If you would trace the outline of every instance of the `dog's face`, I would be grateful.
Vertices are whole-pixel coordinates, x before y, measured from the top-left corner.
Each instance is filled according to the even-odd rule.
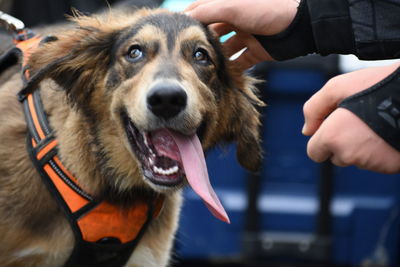
[[[180,187],[184,182],[185,172],[181,157],[184,145],[177,145],[179,137],[198,136],[205,150],[221,142],[236,142],[238,146],[238,158],[242,165],[251,170],[255,170],[260,160],[260,149],[258,132],[259,116],[254,106],[262,104],[253,93],[253,80],[234,68],[223,56],[216,38],[201,24],[184,15],[162,11],[141,10],[132,15],[126,15],[111,19],[116,14],[103,18],[78,18],[79,27],[57,37],[59,39],[43,45],[32,57],[30,63],[33,73],[32,82],[36,83],[44,78],[52,78],[64,89],[72,106],[85,117],[89,126],[99,163],[99,167],[107,177],[107,182],[125,189],[134,186],[149,186],[157,191],[173,190]]]

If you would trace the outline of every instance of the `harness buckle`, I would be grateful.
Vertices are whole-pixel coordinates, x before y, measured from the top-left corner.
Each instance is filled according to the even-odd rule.
[[[20,20],[8,14],[1,11],[0,12],[0,25],[13,35],[13,42],[16,44],[20,43],[20,42],[28,40],[34,37],[35,33],[31,30],[29,28],[25,28],[25,24]]]
[[[25,41],[34,37],[35,35],[35,34],[31,29],[27,28],[25,29],[24,29],[15,33],[13,33],[13,38],[15,43],[19,43],[20,42]]]
[[[7,30],[15,34],[19,34],[21,32],[25,29],[25,27],[24,23],[20,20],[8,14],[1,11],[0,12],[0,25],[1,25],[7,29],[5,30]]]

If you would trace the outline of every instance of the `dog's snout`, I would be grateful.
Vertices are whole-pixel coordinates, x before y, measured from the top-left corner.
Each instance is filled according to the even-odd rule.
[[[169,119],[174,117],[180,113],[187,105],[187,95],[185,91],[178,85],[172,84],[161,84],[157,85],[150,90],[147,96],[147,104],[149,109],[157,116],[165,119]]]

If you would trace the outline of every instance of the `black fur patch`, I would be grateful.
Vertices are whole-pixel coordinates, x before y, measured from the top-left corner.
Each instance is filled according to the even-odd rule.
[[[124,71],[125,79],[128,79],[134,76],[138,73],[139,73],[141,69],[146,65],[142,63],[143,64],[132,64],[126,67],[125,67]]]
[[[58,40],[58,38],[57,37],[52,35],[47,35],[49,36],[45,36],[40,42],[40,45],[44,45],[42,44],[53,42]]]
[[[112,68],[109,73],[108,78],[107,76],[106,86],[105,84],[107,92],[108,91],[112,91],[110,90],[114,89],[120,85],[122,81],[119,73],[114,69],[116,68]]]

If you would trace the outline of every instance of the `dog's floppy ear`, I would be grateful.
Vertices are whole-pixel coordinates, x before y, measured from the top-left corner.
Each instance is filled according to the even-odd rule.
[[[240,164],[247,169],[254,172],[259,170],[262,160],[262,153],[260,133],[260,113],[257,109],[266,105],[256,96],[254,84],[257,80],[247,77],[242,87],[232,89],[237,91],[239,93],[235,93],[235,101],[233,105],[233,111],[236,116],[233,116],[232,126],[233,134],[237,144],[237,157]]]
[[[78,26],[63,33],[56,37],[51,38],[49,42],[42,42],[38,48],[29,59],[28,64],[31,76],[22,93],[32,90],[43,80],[47,78],[51,78],[65,90],[69,98],[74,100],[73,103],[84,103],[86,98],[94,88],[97,81],[101,78],[105,71],[110,60],[110,56],[115,37],[112,31],[106,32],[94,27],[86,27]]]
[[[218,35],[213,31],[206,28],[210,42],[216,51],[219,58],[218,62],[217,75],[221,83],[219,88],[223,88],[224,96],[220,98],[222,102],[218,111],[220,115],[218,126],[221,136],[218,138],[230,142],[234,141],[237,145],[237,158],[240,164],[248,170],[254,172],[258,171],[261,166],[262,158],[262,152],[260,134],[260,113],[257,109],[266,105],[261,101],[257,95],[258,90],[255,85],[262,82],[243,73],[243,70],[238,67],[234,61],[228,60],[228,56],[224,52],[219,41]]]

